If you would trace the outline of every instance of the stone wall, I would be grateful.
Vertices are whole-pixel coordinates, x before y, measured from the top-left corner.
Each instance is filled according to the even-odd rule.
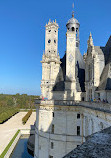
[[[73,101],[71,106],[65,105],[63,107],[62,101],[61,102],[62,105],[54,105],[52,100],[51,102],[50,100],[50,105],[48,105],[48,101],[44,101],[45,103],[47,102],[47,104],[41,105],[37,107],[36,130],[36,137],[35,144],[36,142],[35,149],[35,157],[44,158],[49,158],[49,155],[54,157],[52,158],[60,158],[62,157],[75,148],[79,145],[82,144],[87,136],[99,131],[110,126],[111,124],[111,118],[110,107],[108,112],[107,110],[101,108],[104,104],[91,103],[88,102],[84,103],[85,102],[77,103],[73,106]],[[80,128],[80,135],[77,135],[77,126],[81,127]],[[80,118],[76,118],[78,114],[80,114]],[[54,130],[52,133],[52,127],[54,124]],[[51,147],[51,143],[53,143],[53,150]],[[109,105],[108,103],[106,107],[110,106]],[[99,106],[96,108],[96,104]]]

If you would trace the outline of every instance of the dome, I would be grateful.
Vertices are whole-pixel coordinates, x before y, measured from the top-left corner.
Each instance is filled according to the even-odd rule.
[[[69,19],[66,25],[67,26],[69,24],[79,24],[80,25],[78,21],[78,20],[73,17],[70,19]]]
[[[79,29],[80,24],[79,23],[77,19],[75,17],[74,19],[74,14],[72,14],[72,18],[68,20],[68,21],[66,25],[67,29],[70,30],[73,28]]]

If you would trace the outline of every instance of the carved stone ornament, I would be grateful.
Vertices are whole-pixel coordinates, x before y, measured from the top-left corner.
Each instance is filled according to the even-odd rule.
[[[69,57],[69,62],[72,62],[74,58],[71,53]]]

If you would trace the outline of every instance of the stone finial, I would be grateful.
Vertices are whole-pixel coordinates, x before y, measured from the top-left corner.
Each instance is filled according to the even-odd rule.
[[[90,33],[90,37],[92,37],[91,31]]]
[[[88,42],[88,47],[92,46],[93,47],[94,47],[93,40],[91,32],[90,33],[89,38],[87,44]]]
[[[50,18],[48,24],[52,23],[51,22],[51,19]]]

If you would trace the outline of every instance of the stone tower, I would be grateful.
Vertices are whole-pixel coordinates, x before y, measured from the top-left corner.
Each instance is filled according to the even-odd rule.
[[[80,66],[83,70],[84,68],[84,62],[82,57],[80,53],[79,46],[80,42],[79,37],[79,29],[80,25],[77,19],[74,18],[74,11],[72,14],[72,18],[70,19],[69,20],[66,25],[67,29],[66,36],[67,41],[66,52],[66,75],[65,88],[67,95],[67,99],[70,100],[81,100],[81,90],[79,78],[78,74],[79,72]]]
[[[44,97],[48,99],[51,99],[52,97],[52,89],[57,79],[57,75],[59,71],[60,63],[60,57],[58,53],[58,23],[57,25],[56,20],[52,22],[49,20],[48,24],[46,24],[45,29],[46,27],[45,34],[45,51],[43,55],[41,63],[42,63],[42,77],[41,86],[41,90],[42,94],[41,92],[42,97]]]
[[[92,35],[90,32],[89,38],[87,42],[87,52],[88,53],[84,54],[85,66],[85,81],[86,97],[86,101],[90,101],[89,100],[97,98],[97,99],[101,97],[99,96],[98,95],[95,91],[99,85],[100,83],[100,78],[105,65],[105,64],[104,60],[105,61],[104,57],[103,48],[98,46],[94,46],[93,41]]]

